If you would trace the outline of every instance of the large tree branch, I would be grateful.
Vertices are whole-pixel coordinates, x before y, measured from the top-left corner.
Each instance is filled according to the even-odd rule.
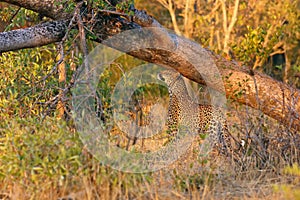
[[[174,68],[186,77],[199,83],[203,84],[220,91],[222,90],[217,78],[216,81],[212,80],[207,81],[204,77],[214,77],[210,74],[215,72],[215,68],[211,67],[214,62],[223,79],[223,83],[225,88],[226,97],[259,110],[284,124],[288,127],[292,127],[300,131],[300,91],[259,72],[253,71],[247,67],[239,66],[238,62],[229,61],[202,47],[198,44],[187,39],[173,34],[157,34],[157,38],[150,41],[152,46],[160,47],[162,42],[176,46],[175,51],[168,51],[153,48],[149,49],[142,49],[135,51],[131,51],[129,54],[140,59],[165,66]],[[201,58],[201,63],[197,64],[201,66],[201,75],[193,64],[188,62],[182,55],[196,55]],[[142,36],[130,40],[126,40],[129,47],[125,48],[131,49],[130,45],[134,46],[139,43],[146,43]],[[109,43],[109,46],[118,49],[124,49],[124,43]],[[121,40],[126,41],[125,38]]]
[[[43,1],[37,0],[0,0],[1,1],[6,2],[10,4],[16,5],[36,12],[39,13],[44,16],[54,19],[61,19],[66,18],[72,14],[65,12],[64,11],[64,7],[66,7],[68,2],[67,0],[64,4],[62,0],[41,0]]]
[[[44,16],[54,19],[64,19],[68,18],[72,16],[72,12],[70,10],[66,12],[69,2],[70,1],[60,0],[10,0],[0,0],[0,2],[5,2],[34,11]],[[111,6],[115,6],[116,5],[120,2],[125,1],[123,0],[106,0]],[[75,0],[79,3],[81,1]]]
[[[276,119],[286,125],[294,128],[300,131],[300,91],[285,84],[277,81],[269,77],[258,72],[254,72],[246,68],[241,67],[237,63],[226,60],[208,50],[203,48],[199,45],[187,39],[166,32],[163,34],[158,34],[152,45],[156,42],[158,47],[162,42],[176,46],[176,51],[172,52],[154,48],[148,49],[144,49],[128,52],[132,55],[140,59],[165,66],[172,67],[188,78],[202,84],[207,84],[203,78],[203,75],[211,73],[211,65],[205,60],[212,60],[216,65],[223,78],[226,94],[226,96],[234,99],[239,102],[260,110],[264,113]],[[93,30],[98,37],[99,43],[111,35],[115,35],[125,30],[140,27],[160,27],[159,23],[151,17],[142,12],[137,11],[132,21],[128,21],[115,15],[100,15],[97,19],[97,24],[93,25]],[[37,36],[39,42],[31,41],[31,45],[19,45],[11,47],[10,50],[28,47],[39,46],[51,42],[50,38],[55,38],[53,42],[59,40],[65,32],[66,25],[62,25],[55,29],[59,32],[56,36],[51,36],[51,31],[43,32]],[[179,55],[188,55],[195,54],[202,58],[202,66],[201,76],[192,64]],[[133,46],[138,43],[143,43],[144,41],[138,38],[131,41],[125,39],[126,43]],[[17,32],[0,33],[0,38],[9,38]],[[111,47],[118,49],[123,49],[124,43],[118,43],[110,44]],[[0,48],[3,51],[8,48],[8,43],[5,42],[5,47],[1,47],[4,43],[0,43]],[[26,36],[26,31],[36,33],[36,31],[31,30],[39,26],[29,29],[25,29],[24,35]],[[209,86],[219,90],[219,85],[211,83]],[[47,24],[43,24],[41,30],[47,30]],[[23,40],[25,44],[26,37],[23,37]],[[50,22],[49,27],[53,27]],[[22,33],[18,35],[22,37]]]
[[[0,33],[0,52],[2,52],[20,49],[41,46],[53,43],[61,40],[65,34],[67,26],[66,25],[66,21],[54,21],[45,23],[32,27],[24,29],[20,29],[7,32]]]

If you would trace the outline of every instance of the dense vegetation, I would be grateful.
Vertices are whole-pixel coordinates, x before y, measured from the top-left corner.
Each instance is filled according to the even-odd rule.
[[[76,130],[72,116],[71,92],[68,87],[73,80],[75,71],[83,62],[84,53],[78,30],[74,29],[69,34],[64,43],[52,44],[46,46],[2,53],[0,59],[0,199],[55,199],[68,196],[80,199],[161,199],[246,198],[271,198],[300,199],[300,170],[299,166],[300,140],[299,132],[272,119],[261,112],[228,100],[228,120],[232,134],[240,141],[245,141],[245,147],[239,152],[241,156],[239,162],[224,164],[224,158],[198,158],[189,164],[198,163],[203,167],[201,171],[181,170],[175,166],[157,172],[142,174],[128,174],[111,169],[92,156],[82,143]],[[139,9],[145,9],[167,28],[173,29],[176,33],[194,40],[229,59],[251,67],[299,89],[300,85],[300,5],[298,1],[268,0],[255,1],[211,0],[173,0],[137,0],[134,5]],[[99,81],[98,90],[104,110],[104,118],[110,121],[110,95],[122,74],[141,61],[136,61],[133,57],[126,55],[115,61],[105,72]],[[0,2],[0,30],[5,31],[26,27],[50,20],[32,11]],[[150,84],[139,88],[134,95],[132,103],[140,108],[132,111],[134,117],[143,116],[142,121],[147,118],[147,106],[152,105],[159,100],[167,103],[167,89]],[[132,148],[132,143],[115,126],[110,133],[113,142],[124,148]],[[105,10],[112,9],[106,1],[96,0],[93,5]],[[118,10],[129,14],[127,2],[116,6]],[[206,97],[204,86],[197,86],[201,97]],[[93,49],[98,43],[88,41],[88,48]],[[137,145],[144,143],[151,146],[151,141],[136,141]],[[71,2],[66,9],[73,10],[76,3]],[[88,31],[86,39],[91,39],[95,36]],[[161,138],[152,138],[155,142]]]

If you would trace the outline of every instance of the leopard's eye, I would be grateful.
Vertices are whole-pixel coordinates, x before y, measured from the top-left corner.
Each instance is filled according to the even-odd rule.
[[[158,74],[158,78],[162,81],[165,81],[165,78],[161,75],[163,74]]]

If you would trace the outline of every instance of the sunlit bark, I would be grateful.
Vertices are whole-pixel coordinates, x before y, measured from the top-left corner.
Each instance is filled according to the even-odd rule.
[[[210,65],[205,60],[213,60],[222,76],[227,97],[260,110],[264,113],[276,119],[287,126],[300,130],[300,91],[281,82],[276,81],[270,77],[265,75],[240,66],[235,61],[228,61],[195,43],[187,39],[171,34],[165,34],[163,40],[172,44],[176,44],[176,51],[184,54],[180,55],[196,54],[205,59],[200,63],[204,66],[201,74],[210,73],[212,69]],[[61,21],[50,22],[27,29],[13,31],[0,33],[0,52],[44,45],[60,40],[65,33],[67,28],[66,22]],[[174,53],[156,49],[143,49],[129,53],[135,57],[150,62],[155,63],[174,68],[188,78],[202,84],[207,84],[191,63],[188,62],[183,58]],[[99,36],[96,40],[100,42],[109,35],[117,34],[121,31],[141,27],[161,27],[159,23],[153,18],[142,12],[137,11],[131,21],[127,21],[122,18],[111,16],[105,18],[105,23],[99,18],[98,24],[95,25],[93,31]],[[112,44],[112,48],[120,49],[123,44]],[[129,44],[137,42],[144,42],[137,39],[133,41],[126,40]],[[40,6],[38,1],[31,10],[37,10],[36,8]],[[218,86],[211,84],[208,86],[218,90]],[[46,30],[41,32],[34,30],[36,29]],[[158,34],[157,41],[161,41]],[[29,40],[33,35],[35,39]],[[12,4],[17,1],[11,1]],[[59,25],[53,27],[54,24]],[[5,39],[9,39],[7,43]],[[27,0],[29,2],[34,0]]]

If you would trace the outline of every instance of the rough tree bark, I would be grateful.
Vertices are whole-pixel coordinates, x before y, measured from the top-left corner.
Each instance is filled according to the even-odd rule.
[[[178,51],[185,54],[196,53],[202,58],[214,61],[219,71],[222,76],[226,92],[226,96],[244,104],[260,110],[265,114],[296,130],[300,131],[300,91],[261,73],[253,71],[246,67],[240,66],[235,61],[229,61],[221,57],[191,41],[173,34],[166,33],[163,37],[163,40],[176,46],[176,53],[157,49],[143,49],[136,51],[131,51],[129,54],[137,58],[150,62],[173,68],[178,71],[186,77],[201,84],[206,84],[203,78],[203,74],[210,73],[211,67],[208,63],[204,62],[202,64],[205,70],[199,74],[193,65],[178,55]],[[62,39],[68,26],[69,20],[50,22],[26,29],[0,33],[0,52],[49,44]],[[155,19],[140,11],[136,11],[134,16],[129,20],[114,14],[108,14],[104,12],[99,12],[96,18],[93,31],[95,32],[97,37],[96,41],[101,42],[108,37],[129,29],[145,27],[162,27]],[[54,0],[41,1],[31,0],[3,0],[6,2],[30,9],[40,13],[55,20],[62,19],[70,19],[70,13],[64,13],[64,6],[58,6],[54,4]],[[110,44],[113,48],[120,49],[123,44]],[[137,39],[127,42],[131,44],[142,42]],[[152,42],[158,44],[162,40],[157,35],[158,39]],[[51,29],[51,24],[55,24],[59,25],[55,29]],[[212,84],[208,86],[218,90],[218,86]],[[49,31],[43,31],[38,35],[40,29]],[[28,33],[32,38],[28,41]],[[14,39],[15,34],[19,37]],[[50,31],[54,30],[55,34]]]
[[[38,25],[33,27],[5,32],[0,33],[0,52],[10,51],[13,50],[27,48],[35,47],[45,45],[56,42],[61,40],[65,34],[66,28],[67,28],[66,21],[63,20],[59,21],[53,21]]]

